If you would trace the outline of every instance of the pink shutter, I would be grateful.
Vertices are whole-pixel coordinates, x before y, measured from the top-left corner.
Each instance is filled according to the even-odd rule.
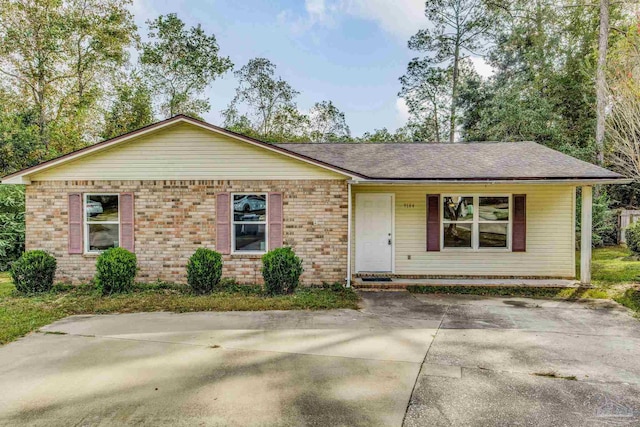
[[[526,195],[522,194],[513,196],[513,212],[512,235],[512,252],[526,252]]]
[[[119,246],[129,251],[134,252],[134,197],[133,193],[121,193],[120,196],[119,206],[120,214],[120,239]]]
[[[68,242],[68,254],[83,254],[83,207],[82,194],[78,193],[72,193],[68,195],[68,223],[69,227]]]
[[[283,197],[282,193],[269,193],[268,206],[268,249],[271,250],[283,246]]]
[[[230,193],[218,193],[216,196],[216,250],[222,254],[229,254],[231,245],[231,228],[230,219],[231,215],[230,208]]]
[[[440,195],[436,194],[429,194],[426,196],[427,210],[427,221],[426,228],[427,234],[426,251],[440,251]]]

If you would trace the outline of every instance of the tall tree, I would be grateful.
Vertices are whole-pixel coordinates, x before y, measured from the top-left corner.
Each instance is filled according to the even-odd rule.
[[[151,83],[152,89],[161,95],[160,110],[165,117],[171,117],[179,113],[198,116],[210,110],[209,100],[198,97],[215,79],[234,67],[229,58],[220,56],[218,44],[214,35],[207,35],[200,25],[186,29],[183,21],[178,18],[176,14],[168,14],[147,22],[149,26],[148,41],[143,43],[140,61],[144,73]]]
[[[413,122],[422,123],[425,129],[431,129],[432,139],[440,143],[444,133],[448,131],[446,124],[449,119],[447,110],[451,102],[449,87],[451,82],[451,73],[447,70],[440,68],[432,67],[429,59],[414,58],[409,64],[405,75],[400,78],[402,88],[398,95],[404,98]]]
[[[430,56],[424,65],[440,65],[451,69],[451,76],[449,124],[449,141],[453,143],[455,139],[457,118],[456,113],[458,98],[458,90],[461,60],[470,55],[476,54],[483,44],[483,40],[491,28],[492,21],[482,0],[435,0],[426,2],[425,14],[433,28],[420,30],[415,35],[411,37],[408,44],[410,49],[422,52],[427,52]]]
[[[345,118],[345,114],[334,105],[332,101],[322,101],[314,104],[309,113],[309,137],[312,142],[332,142],[350,140],[350,130]]]
[[[266,58],[254,58],[240,69],[234,73],[238,81],[238,85],[235,96],[223,114],[225,121],[225,126],[240,131],[252,130],[255,135],[264,139],[269,139],[286,127],[281,126],[294,118],[298,113],[294,99],[299,93],[287,82],[280,77],[275,77],[276,66]],[[279,125],[280,131],[275,131]]]
[[[12,90],[22,101],[21,111],[28,111],[36,116],[37,138],[43,149],[39,151],[41,160],[79,147],[91,141],[95,135],[95,109],[102,97],[104,76],[126,61],[126,51],[135,37],[135,28],[132,17],[127,9],[131,0],[0,0],[0,73],[12,79]]]
[[[115,85],[114,92],[114,99],[105,114],[104,119],[104,128],[100,136],[105,139],[112,138],[137,129],[147,125],[154,121],[151,91],[142,78],[134,73],[129,79]]]
[[[602,165],[604,160],[605,117],[607,100],[606,75],[606,65],[609,35],[609,0],[600,0],[599,34],[598,41],[598,56],[596,74],[596,97],[597,101],[596,110],[596,134],[595,138],[596,148],[596,157],[598,164]]]

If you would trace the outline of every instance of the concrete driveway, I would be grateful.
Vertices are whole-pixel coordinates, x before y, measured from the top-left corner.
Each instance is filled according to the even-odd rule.
[[[363,292],[363,309],[320,312],[247,312],[179,314],[161,313],[70,317],[0,349],[0,425],[92,425],[342,425],[348,426],[531,425],[640,425],[640,323],[620,307],[605,303],[575,303],[520,299],[411,295],[405,292]]]

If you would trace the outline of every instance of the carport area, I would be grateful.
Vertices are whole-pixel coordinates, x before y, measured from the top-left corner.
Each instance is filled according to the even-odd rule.
[[[640,323],[619,306],[605,302],[573,302],[511,298],[417,295],[402,292],[362,292],[362,310],[198,313],[181,314],[157,313],[69,317],[0,349],[0,425],[66,426],[71,425],[360,425],[364,426],[529,425],[638,425],[640,421]]]

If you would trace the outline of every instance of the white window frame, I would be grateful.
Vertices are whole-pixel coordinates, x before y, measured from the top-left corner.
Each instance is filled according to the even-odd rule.
[[[442,194],[440,200],[440,247],[442,251],[462,251],[485,252],[510,252],[512,244],[513,206],[513,199],[512,194]],[[509,205],[509,217],[508,221],[502,220],[497,221],[485,220],[480,219],[479,210],[479,198],[491,198],[493,197],[507,197]],[[449,197],[452,198],[469,197],[473,198],[473,217],[471,220],[453,221],[444,219],[444,199]],[[487,224],[485,223],[500,224],[507,224],[507,245],[505,248],[493,247],[480,247],[479,242],[480,224]],[[452,223],[457,224],[472,224],[471,247],[445,247],[444,242],[445,226]]]
[[[231,238],[231,254],[252,255],[262,255],[269,251],[268,245],[269,241],[268,237],[269,217],[269,201],[268,192],[235,192],[231,194],[230,201],[231,205],[230,208]],[[235,196],[243,196],[245,195],[253,195],[260,196],[264,195],[265,199],[265,221],[235,221],[234,208],[234,200]],[[245,225],[265,225],[265,251],[255,250],[244,250],[238,251],[235,249],[236,245],[236,241],[235,229],[236,224]]]
[[[83,196],[83,221],[84,243],[84,254],[98,254],[103,252],[105,250],[90,250],[89,227],[92,224],[118,224],[118,246],[120,246],[121,216],[120,193],[85,193]],[[91,196],[117,196],[118,202],[118,221],[88,221],[86,209],[87,205],[87,199]]]

